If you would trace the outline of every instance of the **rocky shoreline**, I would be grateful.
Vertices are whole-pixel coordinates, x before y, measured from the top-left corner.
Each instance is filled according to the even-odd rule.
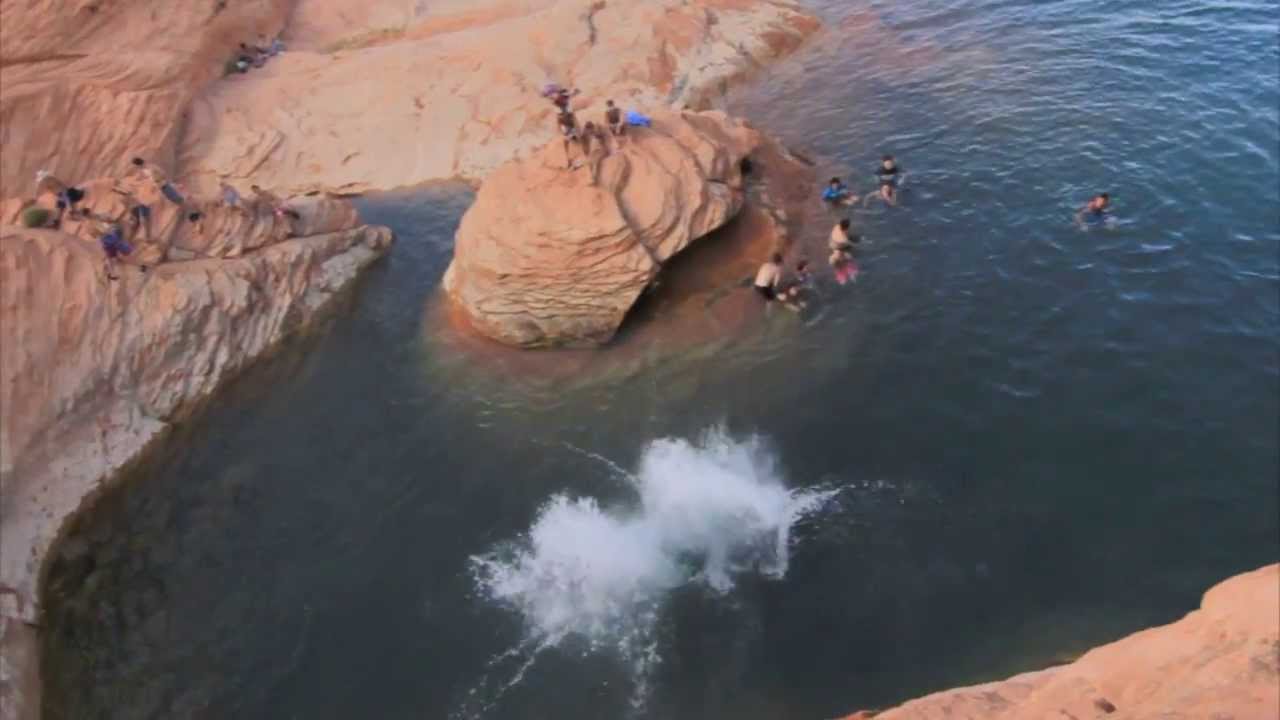
[[[334,0],[248,0],[232,4],[176,0],[161,15],[142,3],[85,3],[72,10],[52,0],[22,0],[3,8],[0,97],[0,222],[11,223],[35,172],[45,167],[68,179],[113,178],[132,154],[171,168],[197,193],[210,194],[221,180],[259,183],[281,194],[365,192],[440,179],[498,177],[480,196],[444,286],[476,327],[511,344],[528,346],[606,342],[666,260],[747,208],[767,221],[772,242],[786,241],[786,217],[779,204],[752,202],[740,161],[763,148],[778,165],[789,161],[765,137],[721,113],[698,114],[732,82],[796,48],[817,30],[817,20],[789,0],[442,0],[426,10],[411,2],[381,0],[355,5]],[[0,319],[7,342],[0,349],[0,386],[4,412],[0,457],[0,720],[40,718],[39,637],[41,575],[64,527],[124,468],[164,438],[173,423],[190,417],[232,377],[311,321],[392,244],[389,229],[362,225],[348,202],[322,197],[300,201],[302,227],[287,240],[257,221],[215,212],[197,234],[171,209],[158,218],[161,263],[146,272],[127,266],[117,283],[104,281],[97,244],[73,222],[56,231],[0,225]],[[1237,718],[1268,717],[1277,681],[1276,566],[1223,583],[1188,619],[1096,650],[1070,666],[937,695],[879,715],[884,718],[995,717],[1149,717],[1162,701],[1207,710],[1231,697]],[[603,190],[587,190],[588,171],[542,173],[561,149],[551,138],[554,112],[536,91],[550,79],[583,88],[577,106],[597,112],[607,98],[654,113],[663,132],[601,167]],[[563,247],[525,264],[487,228],[511,226],[505,194],[529,170],[568,199],[586,193],[600,202],[574,212],[597,223],[567,255]],[[601,252],[619,254],[612,280],[584,295],[534,292],[549,287],[581,288],[580,275],[540,276],[546,261],[587,265]],[[246,75],[223,77],[225,60],[243,40],[282,33],[290,51]],[[513,298],[495,281],[509,267],[539,286]],[[108,196],[111,179],[89,184],[91,203]],[[544,227],[518,231],[564,238],[544,212]],[[1158,650],[1178,665],[1142,663],[1135,659]],[[1187,675],[1207,662],[1225,674]]]
[[[859,711],[842,720],[1010,720],[1028,718],[1096,719],[1201,718],[1212,720],[1268,720],[1280,716],[1280,565],[1271,565],[1226,580],[1205,593],[1201,607],[1172,624],[1145,630],[1092,650],[1070,664],[1015,676],[1006,680],[940,692],[883,712]]]
[[[605,93],[630,108],[703,107],[735,80],[799,46],[819,24],[789,0],[629,0],[490,0],[420,4],[386,0],[354,6],[334,0],[247,0],[230,4],[179,0],[159,15],[141,3],[90,3],[71,9],[50,0],[27,0],[3,8],[0,98],[0,224],[0,306],[7,342],[0,350],[0,381],[5,415],[0,440],[0,719],[40,717],[39,636],[41,577],[64,527],[129,465],[165,438],[172,424],[192,416],[229,379],[315,318],[392,242],[388,229],[362,226],[350,204],[323,196],[383,189],[447,178],[479,179],[506,161],[531,155],[552,137],[554,115],[537,90],[551,79],[581,86],[580,108],[603,104]],[[108,283],[92,226],[68,216],[59,230],[18,227],[17,221],[36,170],[47,170],[87,190],[89,210],[116,217],[121,199],[112,194],[131,156],[142,156],[173,173],[206,212],[198,225],[158,196],[145,198],[155,212],[153,234]],[[225,179],[242,188],[254,182],[282,195],[321,194],[290,202],[302,214],[288,240],[267,217],[240,214],[206,200]],[[238,43],[282,35],[289,50],[247,73],[230,72]],[[688,242],[717,225],[693,221]]]

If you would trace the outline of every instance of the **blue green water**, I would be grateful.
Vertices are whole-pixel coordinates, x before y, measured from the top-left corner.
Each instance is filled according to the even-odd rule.
[[[892,151],[910,173],[900,208],[871,207],[853,217],[870,240],[856,285],[823,288],[822,311],[806,322],[774,312],[729,342],[677,353],[658,344],[562,359],[579,367],[569,378],[495,352],[475,357],[433,319],[437,288],[468,193],[448,188],[363,199],[365,218],[394,227],[400,242],[327,324],[237,382],[215,408],[181,429],[170,453],[135,474],[80,523],[50,575],[44,667],[48,718],[820,718],[1043,666],[1193,608],[1206,587],[1232,574],[1280,559],[1280,57],[1276,3],[950,1],[907,3],[815,1],[828,29],[807,48],[734,96],[728,105],[865,190],[879,154]],[[1074,208],[1103,189],[1115,197],[1115,224],[1082,231],[1070,223]],[[786,551],[743,530],[742,516],[787,527]],[[822,501],[791,518],[779,488]],[[728,541],[728,559],[712,564],[705,555]]]

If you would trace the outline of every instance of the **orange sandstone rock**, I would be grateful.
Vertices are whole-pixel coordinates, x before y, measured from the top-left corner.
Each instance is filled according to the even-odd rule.
[[[504,343],[521,346],[591,346],[609,341],[641,293],[654,281],[663,264],[690,244],[731,220],[744,205],[745,189],[739,163],[762,143],[757,131],[718,112],[657,114],[652,128],[633,128],[620,152],[595,157],[576,170],[567,170],[562,143],[552,143],[531,157],[502,166],[486,179],[458,229],[454,257],[443,286],[481,332]]]
[[[1003,681],[939,692],[873,716],[878,720],[999,720],[1054,718],[1126,720],[1273,720],[1280,716],[1280,565],[1273,565],[1229,579],[1206,592],[1200,609],[1171,624],[1143,631],[1090,651],[1069,665],[1019,675]],[[855,713],[848,720],[866,716]]]
[[[700,107],[724,90],[726,83],[795,48],[817,28],[817,21],[791,0],[450,0],[423,5],[385,0],[358,4],[336,0],[301,0],[291,20],[288,51],[262,69],[216,84],[193,108],[180,163],[189,181],[209,190],[222,175],[293,192],[324,189],[340,192],[361,192],[454,177],[478,180],[505,161],[530,153],[555,136],[554,107],[539,94],[545,83],[556,81],[583,90],[573,103],[582,121],[602,121],[605,99],[649,112],[665,107]]]

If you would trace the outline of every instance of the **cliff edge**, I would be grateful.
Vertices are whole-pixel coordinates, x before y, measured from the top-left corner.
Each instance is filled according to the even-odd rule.
[[[1138,632],[1115,642],[1094,649],[1067,665],[1019,675],[1002,681],[936,693],[881,713],[862,711],[843,720],[1007,720],[1038,718],[1133,720],[1273,720],[1280,716],[1280,565],[1272,565],[1228,579],[1205,593],[1200,609],[1171,624]]]

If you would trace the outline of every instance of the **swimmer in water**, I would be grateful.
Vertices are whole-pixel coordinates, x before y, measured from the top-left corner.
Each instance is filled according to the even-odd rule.
[[[833,242],[828,260],[838,283],[842,285],[856,278],[859,271],[853,256],[853,251],[856,245],[860,243],[862,239],[860,235],[854,234],[848,237],[848,243],[837,246]]]
[[[877,179],[879,183],[879,194],[868,194],[864,200],[864,204],[873,197],[878,197],[891,206],[897,205],[897,190],[906,173],[897,165],[893,155],[885,155],[875,173]]]
[[[839,177],[833,177],[822,193],[822,199],[827,202],[834,204],[849,205],[857,201],[858,197],[852,193]]]
[[[833,251],[852,250],[852,242],[850,236],[851,221],[847,218],[841,220],[833,227],[829,237],[829,249]]]
[[[1091,198],[1089,202],[1078,211],[1075,216],[1076,223],[1083,229],[1088,221],[1096,222],[1105,218],[1110,208],[1110,197],[1108,193],[1101,193]]]
[[[801,260],[796,264],[794,276],[781,287],[777,294],[778,298],[788,309],[798,312],[806,308],[807,304],[806,295],[811,282],[812,276],[807,260]]]

